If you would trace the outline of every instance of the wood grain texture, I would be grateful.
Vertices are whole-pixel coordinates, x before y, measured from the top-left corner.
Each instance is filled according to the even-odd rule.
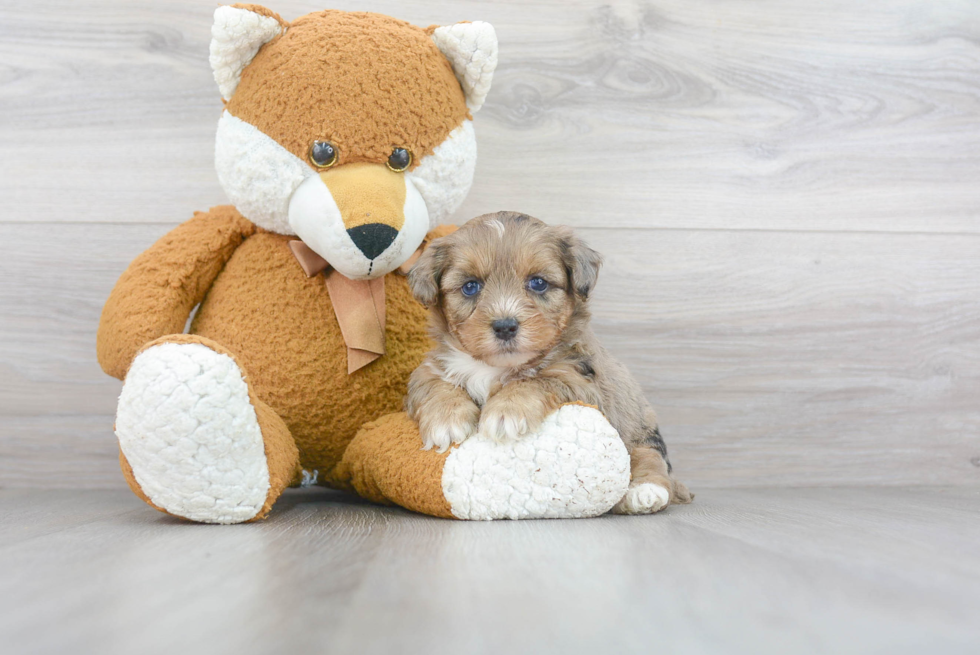
[[[342,0],[330,7],[386,12],[422,25],[477,19],[492,21],[500,38],[501,58],[492,93],[477,119],[481,153],[474,190],[458,216],[462,218],[497,209],[518,209],[582,226],[980,232],[980,5],[972,0],[922,0],[735,2],[562,0],[446,3]],[[0,191],[4,221],[167,222],[223,200],[212,166],[213,134],[221,105],[207,61],[212,1],[194,0],[158,2],[6,0],[0,4]],[[272,3],[288,20],[322,7],[322,3],[283,1]]]
[[[706,490],[691,506],[676,506],[649,518],[608,516],[588,521],[466,523],[435,519],[366,504],[331,492],[287,492],[271,519],[254,525],[210,526],[186,524],[149,509],[128,492],[0,492],[0,641],[8,653],[210,653],[474,653],[730,653],[735,654],[810,653],[975,653],[980,647],[980,553],[980,490],[960,488]]]
[[[482,18],[497,26],[502,58],[488,102],[476,118],[481,150],[475,187],[455,219],[503,208],[523,210],[552,222],[576,225],[607,258],[595,302],[597,332],[640,380],[659,412],[677,470],[692,486],[980,483],[980,73],[980,4],[969,0],[714,2],[708,0],[439,2],[429,0],[342,2],[331,7],[385,12],[424,25]],[[117,487],[120,482],[111,427],[119,383],[102,374],[93,355],[98,313],[114,281],[132,258],[191,212],[225,202],[213,169],[213,135],[221,104],[206,60],[213,1],[0,1],[0,348],[0,487]],[[321,3],[284,1],[272,4],[288,19],[323,7]]]
[[[980,484],[980,293],[979,236],[678,230],[582,229],[582,236],[607,257],[593,300],[595,330],[615,355],[628,364],[658,411],[676,470],[693,488],[736,485],[895,484]],[[38,486],[118,486],[120,482],[111,427],[120,382],[103,375],[94,358],[94,336],[102,303],[125,264],[168,228],[161,225],[58,225],[0,225],[0,239],[8,248],[0,273],[9,283],[0,289],[0,484],[10,487]]]

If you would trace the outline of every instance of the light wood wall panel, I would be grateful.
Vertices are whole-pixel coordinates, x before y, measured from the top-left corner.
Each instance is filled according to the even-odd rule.
[[[980,276],[980,236],[583,228],[580,233],[607,257],[594,298],[595,327],[606,345],[630,367],[657,408],[677,471],[699,485],[975,483],[980,475]],[[110,427],[119,383],[103,374],[94,359],[94,337],[101,305],[124,264],[168,228],[162,225],[16,225],[2,226],[2,240],[9,248],[0,272],[8,282],[0,297],[3,332],[0,342],[0,445],[5,463],[0,473],[8,484],[31,484],[36,469],[48,467],[66,482],[116,479],[115,446]]]
[[[512,207],[583,226],[979,232],[980,196],[980,5],[973,0],[779,1],[658,0],[654,2],[547,1],[465,2],[342,1],[328,3],[331,7],[385,12],[424,25],[482,18],[496,24],[501,46],[500,65],[486,107],[476,116],[481,152],[477,182],[459,217]],[[0,161],[4,221],[167,222],[223,199],[212,166],[212,138],[221,105],[207,62],[212,0],[2,2]],[[287,20],[323,6],[322,2],[270,2]]]
[[[476,117],[481,154],[474,189],[455,220],[506,207],[576,226],[607,258],[595,301],[596,329],[616,354],[626,360],[658,408],[677,469],[694,486],[752,485],[980,483],[980,4],[971,0],[886,0],[861,2],[659,0],[652,2],[441,2],[331,2],[332,7],[386,12],[422,25],[477,19],[493,21],[501,42],[501,63],[487,105]],[[0,2],[0,418],[0,486],[118,486],[111,424],[118,382],[103,375],[94,359],[94,336],[101,304],[128,261],[192,211],[225,202],[213,170],[213,134],[221,104],[206,60],[212,1]],[[270,2],[287,20],[322,7],[311,2]]]

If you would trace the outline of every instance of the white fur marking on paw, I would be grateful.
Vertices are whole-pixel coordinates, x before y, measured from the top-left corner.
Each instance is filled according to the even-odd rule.
[[[241,372],[231,357],[218,353],[203,345],[166,343],[150,348],[136,357],[126,377],[117,409],[116,432],[122,450],[140,487],[153,503],[175,515],[205,523],[239,523],[255,517],[265,503],[270,484],[262,434]]]
[[[435,420],[423,439],[423,451],[435,448],[438,453],[444,453],[452,444],[460,444],[472,434],[473,426],[466,422],[458,420],[442,421]]]
[[[669,501],[669,491],[661,485],[650,483],[642,483],[630,487],[619,504],[619,509],[625,514],[647,514],[656,512],[666,507]]]
[[[608,512],[626,493],[630,477],[629,455],[618,434],[601,413],[591,407],[567,405],[548,416],[536,432],[511,442],[498,443],[481,435],[472,436],[451,452],[444,465],[442,488],[454,516],[461,519],[479,520],[545,518],[575,518],[595,516]]]
[[[479,424],[479,433],[485,437],[497,442],[514,441],[528,432],[528,424],[526,418],[509,412],[499,411],[496,407],[491,409],[483,408]]]

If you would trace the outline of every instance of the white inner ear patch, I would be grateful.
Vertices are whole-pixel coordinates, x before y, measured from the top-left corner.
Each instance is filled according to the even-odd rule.
[[[481,108],[490,89],[493,75],[498,62],[498,43],[495,31],[491,24],[481,21],[475,21],[468,23],[458,23],[437,28],[432,35],[433,41],[450,63],[457,78],[465,94],[468,107],[474,114]]]
[[[243,70],[252,60],[263,45],[282,32],[283,28],[275,18],[263,15],[241,8],[229,6],[220,6],[215,10],[209,59],[219,91],[225,100],[231,99],[240,81]]]

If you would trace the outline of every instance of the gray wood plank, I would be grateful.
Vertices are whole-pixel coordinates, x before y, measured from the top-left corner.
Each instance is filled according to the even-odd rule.
[[[712,489],[690,504],[650,517],[606,517],[583,521],[468,523],[432,519],[363,503],[329,492],[289,492],[271,519],[255,525],[203,526],[183,523],[142,506],[127,492],[0,492],[0,523],[5,534],[19,533],[0,542],[0,639],[11,653],[211,653],[354,652],[503,653],[869,653],[973,653],[980,645],[976,614],[980,609],[980,556],[974,546],[980,536],[980,490],[947,488]]]
[[[609,348],[629,365],[658,411],[677,472],[693,486],[871,484],[980,484],[980,300],[980,237],[941,235],[590,229],[580,232],[607,257],[594,298],[594,327]],[[0,239],[9,253],[0,262],[0,326],[0,486],[104,487],[120,484],[111,422],[120,383],[102,374],[94,357],[94,337],[101,305],[125,264],[169,227],[161,225],[6,225],[0,226]]]
[[[501,43],[501,62],[488,103],[477,117],[481,153],[476,185],[459,218],[503,208],[558,215],[563,222],[582,226],[979,232],[980,228],[980,4],[969,0],[899,0],[864,2],[787,0],[777,3],[660,0],[656,4],[597,0],[473,3],[378,0],[367,7],[424,25],[477,18],[495,23]],[[221,106],[207,62],[212,2],[4,1],[0,31],[0,193],[4,198],[1,221],[166,222],[224,200],[212,167],[213,131]],[[270,3],[288,19],[321,7],[322,3],[283,1]],[[337,9],[365,9],[364,3],[346,0],[330,3]]]
[[[4,416],[0,428],[0,489],[116,489],[127,488],[119,467],[119,446],[113,431],[115,414],[97,415],[55,415],[34,416]]]

